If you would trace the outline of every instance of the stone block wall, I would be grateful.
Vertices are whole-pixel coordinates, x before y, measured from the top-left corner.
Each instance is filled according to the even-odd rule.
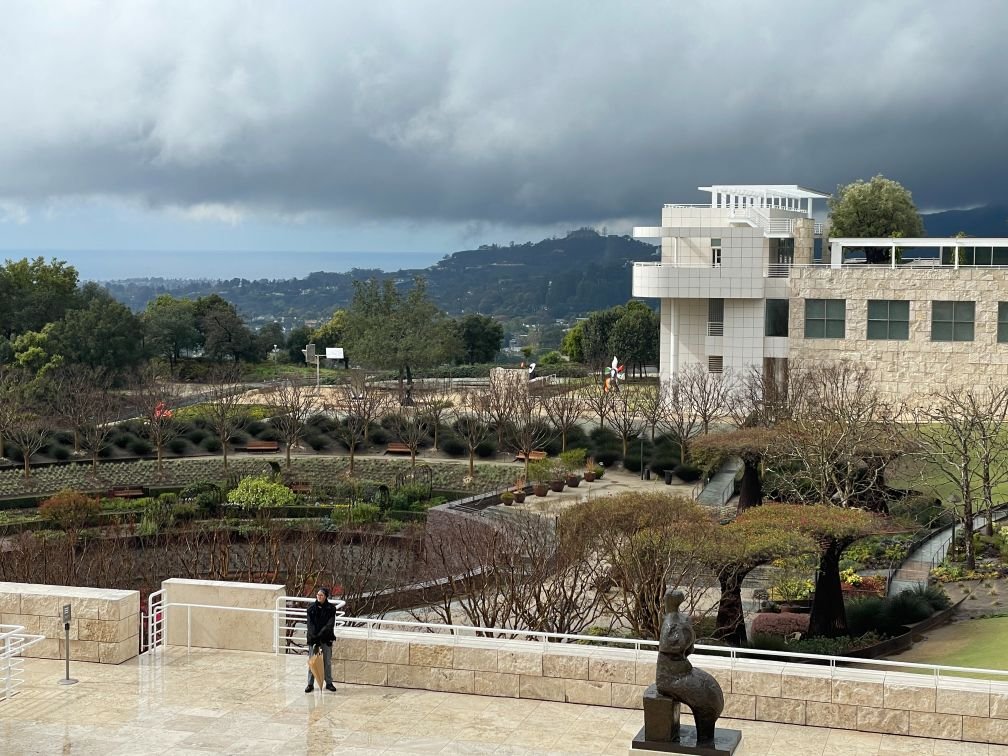
[[[723,717],[983,743],[1008,744],[1008,683],[942,677],[937,683],[933,676],[810,665],[741,660],[693,655],[694,664],[712,674],[721,686],[726,700]],[[342,682],[641,709],[644,689],[654,681],[657,653],[564,644],[543,645],[527,642],[373,631],[369,640],[365,630],[344,628],[333,647],[333,678]]]
[[[998,382],[1008,378],[1008,344],[997,343],[998,301],[1008,301],[1008,270],[984,268],[937,269],[867,265],[833,269],[826,266],[793,269],[790,278],[789,353],[790,359],[808,362],[849,360],[868,367],[876,377],[876,386],[889,400],[921,399],[933,390],[973,383]],[[931,342],[931,301],[975,301],[974,340],[966,342]],[[867,340],[867,300],[909,300],[909,340]],[[804,299],[846,299],[845,339],[804,339]]]
[[[23,655],[36,658],[64,658],[66,652],[62,608],[66,604],[71,604],[70,643],[70,659],[77,661],[117,664],[139,655],[140,609],[140,592],[132,591],[0,582],[0,623],[23,626],[28,634],[45,636],[45,640],[26,649]]]
[[[223,581],[180,579],[173,578],[162,582],[165,604],[197,604],[216,607],[235,607],[235,610],[224,609],[173,607],[166,608],[166,645],[187,646],[187,641],[193,647],[266,652],[273,652],[276,629],[274,612],[277,599],[286,595],[286,586]],[[238,609],[251,609],[260,611],[243,611]]]

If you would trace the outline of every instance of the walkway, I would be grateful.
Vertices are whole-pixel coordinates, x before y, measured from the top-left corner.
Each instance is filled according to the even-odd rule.
[[[25,687],[14,699],[0,703],[0,752],[16,754],[171,754],[175,756],[216,753],[276,754],[473,754],[627,756],[630,741],[642,725],[642,712],[638,710],[368,686],[337,684],[337,693],[303,693],[306,660],[302,657],[209,650],[170,649],[157,657],[136,659],[118,666],[75,663],[71,672],[81,683],[67,687],[56,685],[64,670],[60,661],[27,659]],[[744,738],[736,756],[881,756],[898,753],[951,756],[1008,756],[1008,747],[738,720],[721,720],[719,725],[741,730]]]
[[[697,503],[717,511],[721,519],[725,519],[723,509],[734,493],[734,482],[738,472],[743,468],[743,461],[737,457],[730,457],[710,479],[696,499]]]
[[[889,582],[888,595],[894,595],[905,589],[911,589],[918,585],[927,583],[931,569],[944,559],[951,541],[954,528],[948,527],[935,533],[910,554],[894,574]],[[978,530],[987,525],[987,514],[979,514],[974,517],[974,529]],[[1001,510],[994,513],[994,521],[997,522],[1008,518],[1008,511]]]

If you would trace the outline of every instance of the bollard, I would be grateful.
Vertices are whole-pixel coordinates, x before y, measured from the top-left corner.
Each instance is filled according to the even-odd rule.
[[[79,681],[70,677],[70,644],[69,631],[71,619],[71,605],[67,604],[62,607],[62,612],[65,635],[65,677],[57,682],[61,685],[71,685],[75,684]]]

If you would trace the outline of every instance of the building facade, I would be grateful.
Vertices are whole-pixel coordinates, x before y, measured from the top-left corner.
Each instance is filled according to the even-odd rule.
[[[765,373],[780,374],[790,360],[851,360],[870,368],[885,396],[901,400],[949,385],[1008,380],[1008,239],[900,239],[898,249],[891,239],[822,239],[822,227],[813,220],[814,203],[829,196],[794,185],[702,186],[712,197],[705,205],[665,204],[660,227],[634,228],[634,237],[660,239],[661,261],[633,265],[633,295],[661,301],[660,370],[666,380],[687,365],[699,363],[712,372],[746,372],[753,365]],[[889,260],[887,264],[867,264],[861,251],[867,247],[882,248]]]

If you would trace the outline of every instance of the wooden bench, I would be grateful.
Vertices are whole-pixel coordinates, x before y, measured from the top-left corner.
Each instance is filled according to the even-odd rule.
[[[536,450],[529,452],[527,461],[537,461],[545,459],[547,455],[546,451]],[[522,462],[526,461],[526,454],[520,452],[515,455],[514,462]]]
[[[408,454],[412,455],[412,451],[408,445],[396,442],[392,442],[387,444],[385,452],[387,454]]]
[[[137,487],[120,486],[111,488],[107,493],[107,497],[112,498],[140,498],[145,496],[145,492],[143,488]]]
[[[267,440],[250,440],[244,447],[245,452],[275,452],[279,451],[279,442]]]
[[[308,494],[312,492],[312,486],[310,483],[302,482],[293,482],[288,485],[288,487],[291,491],[297,494]]]

